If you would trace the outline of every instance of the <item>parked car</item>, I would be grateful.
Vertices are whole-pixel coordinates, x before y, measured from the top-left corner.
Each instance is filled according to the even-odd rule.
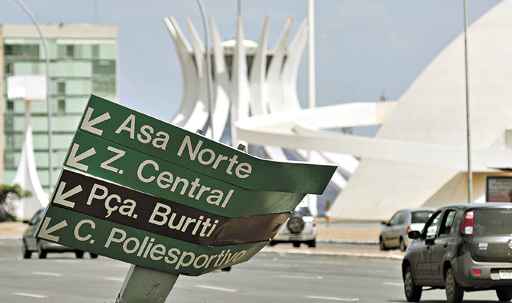
[[[403,260],[402,267],[405,295],[409,302],[418,302],[425,287],[432,289],[445,289],[447,302],[452,303],[462,302],[464,291],[495,290],[498,298],[502,302],[509,302],[512,298],[512,203],[487,203],[485,204],[472,204],[452,206],[441,208],[432,215],[421,232],[417,231],[409,231],[409,238],[414,239]]]
[[[22,238],[22,254],[24,259],[30,259],[33,253],[38,253],[39,259],[45,259],[49,252],[61,253],[66,252],[74,252],[77,258],[83,258],[84,254],[84,251],[79,250],[71,248],[55,243],[39,239],[36,238],[36,233],[41,222],[44,216],[45,210],[46,209],[42,208],[37,211],[29,221],[24,222],[28,224],[28,228],[25,231]],[[89,253],[91,258],[95,259],[99,256],[93,253]]]
[[[381,222],[382,227],[379,237],[379,243],[381,251],[393,248],[398,248],[402,251],[406,250],[410,243],[410,240],[407,233],[412,230],[421,231],[427,221],[434,211],[429,209],[403,209],[398,211],[392,216],[390,220]]]
[[[305,243],[310,247],[316,247],[317,229],[315,219],[312,215],[310,209],[306,206],[299,206],[293,213],[287,222],[283,224],[275,237],[270,243],[271,246],[280,243],[293,243],[293,247],[300,247],[301,243]]]

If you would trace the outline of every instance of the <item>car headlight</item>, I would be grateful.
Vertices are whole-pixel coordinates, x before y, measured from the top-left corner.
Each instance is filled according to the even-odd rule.
[[[287,223],[287,227],[290,232],[294,234],[298,234],[302,232],[304,230],[305,224],[304,220],[300,217],[294,216],[296,217],[291,217]]]

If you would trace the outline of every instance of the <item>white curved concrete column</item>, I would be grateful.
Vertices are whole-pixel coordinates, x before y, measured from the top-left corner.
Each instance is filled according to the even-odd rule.
[[[231,85],[227,68],[225,62],[225,56],[222,45],[222,40],[219,32],[213,18],[210,18],[210,28],[212,37],[214,65],[215,67],[215,75],[213,83],[215,95],[215,100],[212,117],[213,133],[214,140],[219,140],[221,139],[228,120],[230,108],[230,99],[229,94]]]
[[[196,100],[193,111],[188,120],[183,127],[189,130],[194,131],[204,128],[208,117],[207,90],[207,82],[205,49],[197,31],[190,19],[187,19],[188,28],[192,37],[192,48],[194,56],[194,60],[196,69],[196,74],[198,78],[198,82],[190,84],[195,87],[196,95]]]
[[[243,21],[242,17],[237,17],[237,24],[235,50],[233,60],[232,89],[232,93],[231,120],[231,128],[232,144],[236,146],[239,140],[235,126],[236,122],[240,120],[243,120],[249,117],[249,86],[247,72],[247,60],[245,46],[244,42],[245,42],[243,25]]]
[[[284,98],[282,80],[281,74],[287,50],[288,38],[292,23],[292,18],[287,18],[277,46],[273,49],[273,54],[267,74],[267,100],[263,100],[264,104],[268,106],[270,112],[278,112],[283,111]]]
[[[182,85],[183,91],[181,104],[179,109],[175,116],[171,119],[172,123],[182,127],[190,117],[196,102],[196,97],[195,90],[192,84],[198,82],[195,69],[193,58],[190,54],[191,52],[191,48],[188,42],[182,32],[174,17],[170,17],[164,19],[167,28],[174,43],[176,51],[181,67],[183,84]]]
[[[33,146],[32,127],[28,125],[25,135],[21,156],[13,183],[21,186],[23,190],[29,191],[31,193],[31,197],[22,198],[16,202],[16,216],[21,219],[30,219],[37,210],[49,204],[48,195],[42,188],[37,171]]]
[[[250,88],[251,96],[249,101],[250,105],[251,113],[253,116],[264,115],[268,113],[267,107],[265,102],[267,99],[266,70],[267,64],[268,47],[269,25],[269,18],[265,17],[259,40],[258,47],[253,60],[250,78]]]

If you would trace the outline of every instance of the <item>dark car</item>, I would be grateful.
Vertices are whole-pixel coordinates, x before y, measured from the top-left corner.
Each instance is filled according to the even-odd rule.
[[[22,252],[23,258],[27,259],[31,258],[32,253],[37,252],[40,259],[46,258],[49,252],[59,253],[68,252],[74,252],[77,258],[83,258],[84,254],[83,251],[71,248],[55,243],[39,239],[36,238],[36,233],[39,225],[44,217],[45,209],[43,208],[37,211],[30,220],[25,222],[28,226],[23,235],[22,242]],[[96,258],[99,256],[96,254],[90,253],[91,258]]]
[[[420,300],[422,291],[426,286],[432,289],[445,289],[448,303],[462,302],[464,291],[495,290],[500,301],[507,302],[512,299],[512,204],[506,203],[488,203],[484,204],[473,204],[450,206],[439,209],[430,217],[421,233],[417,231],[411,231],[408,236],[414,240],[408,249],[402,263],[402,268],[405,296],[409,302],[416,302]]]

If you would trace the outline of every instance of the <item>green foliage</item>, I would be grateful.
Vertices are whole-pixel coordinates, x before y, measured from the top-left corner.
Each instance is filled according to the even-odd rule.
[[[16,184],[12,185],[8,184],[0,184],[0,205],[2,205],[6,203],[8,197],[11,196],[18,198],[30,197],[32,192],[23,190],[20,185]]]
[[[9,213],[8,210],[7,203],[10,198],[22,198],[31,196],[31,192],[22,189],[20,185],[16,184],[12,185],[8,184],[0,184],[0,222],[8,221],[12,221],[16,220],[15,216]]]

